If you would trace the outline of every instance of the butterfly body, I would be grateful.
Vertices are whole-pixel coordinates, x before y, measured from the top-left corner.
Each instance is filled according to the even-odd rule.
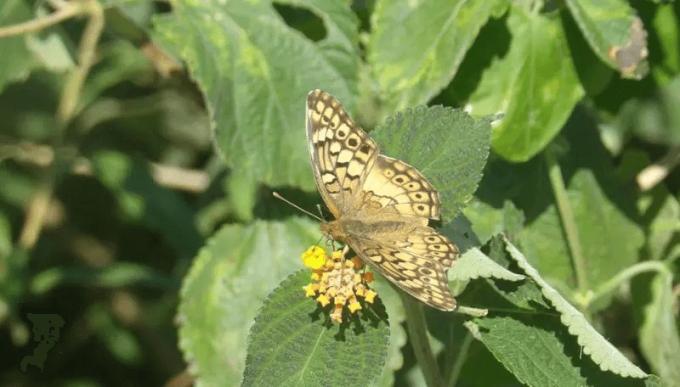
[[[307,97],[307,135],[314,174],[319,192],[335,219],[321,224],[321,231],[335,240],[349,245],[361,259],[403,290],[429,305],[442,310],[454,310],[455,302],[448,287],[446,273],[458,255],[458,248],[427,224],[429,219],[439,219],[440,209],[439,194],[419,171],[402,161],[380,154],[377,143],[353,122],[337,100],[321,90],[314,90]]]

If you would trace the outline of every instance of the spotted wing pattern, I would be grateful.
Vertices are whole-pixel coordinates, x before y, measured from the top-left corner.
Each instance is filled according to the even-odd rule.
[[[446,272],[453,264],[459,253],[457,247],[450,242],[442,235],[432,228],[424,226],[414,228],[404,225],[408,232],[395,232],[386,234],[378,232],[360,235],[350,235],[348,242],[354,251],[367,263],[396,285],[419,300],[431,306],[441,310],[449,311],[455,308],[455,300],[449,290]]]
[[[366,205],[372,207],[380,206],[387,211],[394,212],[405,216],[419,218],[418,222],[426,226],[429,219],[439,219],[440,211],[440,203],[439,194],[421,173],[413,167],[402,161],[382,155],[379,155],[363,184],[362,189],[363,193],[362,202]]]
[[[344,213],[352,211],[352,206],[359,203],[354,197],[358,194],[368,174],[376,160],[379,151],[376,143],[359,127],[354,123],[337,100],[327,93],[320,90],[314,90],[308,94],[306,123],[308,140],[313,168],[318,188],[325,202],[334,216],[338,218]]]
[[[316,183],[323,200],[336,218],[343,223],[343,238],[362,259],[396,285],[428,305],[443,310],[454,310],[455,301],[449,290],[446,273],[458,255],[458,248],[435,230],[427,226],[428,219],[438,219],[440,212],[439,194],[420,172],[403,161],[381,155],[375,141],[351,120],[338,101],[327,93],[320,90],[314,90],[308,94],[306,120],[307,136]]]

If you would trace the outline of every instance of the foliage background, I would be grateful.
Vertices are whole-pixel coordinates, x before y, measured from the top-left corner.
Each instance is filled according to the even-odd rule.
[[[451,1],[447,2],[286,0],[269,1],[5,0],[0,5],[0,28],[63,12],[67,19],[41,31],[0,38],[0,349],[0,382],[4,385],[186,385],[196,377],[205,384],[238,385],[245,366],[248,330],[266,295],[300,266],[298,255],[321,236],[315,224],[270,198],[274,188],[309,209],[317,203],[304,140],[304,97],[309,90],[322,87],[337,96],[364,127],[371,130],[399,110],[422,104],[460,107],[479,117],[504,113],[493,125],[490,154],[480,186],[460,217],[461,196],[445,204],[445,229],[463,248],[479,247],[498,264],[528,276],[523,261],[505,253],[496,234],[503,231],[541,275],[515,285],[497,278],[472,280],[461,295],[462,304],[490,308],[490,318],[471,319],[428,311],[426,315],[439,367],[450,385],[546,385],[567,381],[590,385],[638,383],[600,370],[570,333],[575,326],[546,294],[543,279],[586,315],[591,324],[643,371],[658,375],[665,385],[677,384],[680,344],[678,337],[680,172],[680,8],[677,1]],[[387,287],[381,293],[390,316],[390,348],[377,384],[420,385],[427,379],[404,332],[407,313]],[[18,364],[35,348],[27,313],[58,313],[66,323],[41,372],[36,367],[22,373]],[[397,157],[417,157],[395,142],[389,123],[376,129],[377,139]],[[455,191],[459,185],[437,188]]]

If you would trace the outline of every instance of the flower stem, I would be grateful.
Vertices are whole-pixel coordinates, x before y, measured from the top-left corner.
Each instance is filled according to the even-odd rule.
[[[429,387],[445,387],[444,382],[441,376],[435,356],[431,348],[427,331],[425,318],[421,303],[411,297],[411,296],[399,291],[406,314],[407,326],[409,334],[409,339],[412,346],[418,363],[423,373],[426,382]]]
[[[563,177],[560,167],[553,152],[549,147],[544,153],[548,170],[548,174],[555,198],[566,239],[571,255],[577,286],[581,294],[585,294],[589,289],[585,260],[582,249],[574,216],[568,196]]]
[[[635,276],[642,273],[652,271],[660,273],[670,273],[668,267],[663,263],[659,261],[645,261],[636,264],[625,269],[620,272],[603,284],[595,291],[589,303],[591,303],[613,291],[618,288],[621,284]]]
[[[447,376],[447,384],[449,387],[453,387],[457,384],[458,378],[467,358],[469,351],[470,345],[472,344],[473,338],[472,334],[465,330],[465,335],[462,342],[454,363],[449,372]]]

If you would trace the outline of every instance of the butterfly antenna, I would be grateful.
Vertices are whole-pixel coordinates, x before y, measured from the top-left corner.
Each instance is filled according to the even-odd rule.
[[[294,208],[322,222],[324,222],[324,220],[318,216],[304,209],[288,200],[283,197],[277,192],[273,192],[274,197],[283,201]]]
[[[325,219],[324,216],[322,208],[320,204],[317,204],[317,209],[319,213],[320,217]]]

